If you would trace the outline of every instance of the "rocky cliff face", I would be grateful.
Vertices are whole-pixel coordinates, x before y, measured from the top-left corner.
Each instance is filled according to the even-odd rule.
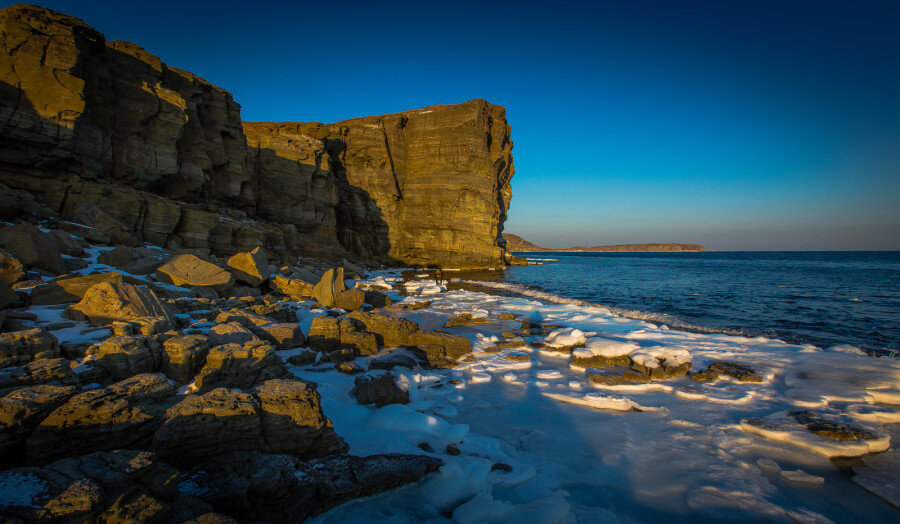
[[[111,42],[78,19],[38,7],[17,5],[0,11],[0,166],[0,181],[11,189],[26,191],[63,218],[92,226],[117,243],[134,244],[144,241],[176,247],[195,248],[222,255],[264,244],[273,254],[352,254],[412,264],[497,265],[502,259],[500,232],[510,198],[511,146],[503,108],[480,101],[330,124],[243,124],[239,107],[229,93],[192,74],[168,66],[142,48],[126,42]]]
[[[311,159],[321,154],[312,136],[323,143],[337,181],[339,205],[335,216],[340,244],[353,251],[371,256],[385,256],[413,265],[441,265],[445,267],[480,267],[501,265],[503,254],[500,237],[511,197],[510,180],[513,174],[510,133],[503,108],[479,99],[461,104],[435,106],[394,114],[354,119],[326,125],[314,123],[244,123],[249,143],[288,144],[283,156]]]

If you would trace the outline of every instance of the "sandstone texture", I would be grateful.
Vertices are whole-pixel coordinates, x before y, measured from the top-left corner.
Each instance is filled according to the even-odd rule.
[[[510,132],[503,108],[480,100],[332,123],[242,123],[239,106],[228,92],[188,72],[170,66],[134,43],[106,40],[102,34],[76,18],[35,6],[15,5],[0,11],[0,156],[0,195],[9,205],[3,213],[55,214],[88,228],[78,231],[88,240],[128,246],[149,242],[175,249],[196,249],[227,257],[262,246],[272,255],[345,256],[402,264],[466,267],[501,266],[504,262],[501,234],[511,195],[509,182],[513,174]],[[66,270],[58,256],[47,258],[42,237],[33,231],[16,231],[11,251],[27,263],[61,275]],[[110,263],[126,265],[127,253],[120,251]]]

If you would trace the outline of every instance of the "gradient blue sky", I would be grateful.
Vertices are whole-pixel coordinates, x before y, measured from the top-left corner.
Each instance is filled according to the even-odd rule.
[[[151,2],[48,0],[40,4],[79,17],[112,39],[134,41],[173,66],[192,71],[235,94],[245,120],[330,121],[479,98],[505,106],[513,132],[515,165],[514,194],[506,229],[547,247],[646,242],[695,242],[713,249],[900,249],[900,1],[839,2],[692,1],[418,2]]]

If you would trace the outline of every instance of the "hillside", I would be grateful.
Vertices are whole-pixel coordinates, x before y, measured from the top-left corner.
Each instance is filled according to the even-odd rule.
[[[704,246],[697,244],[668,243],[628,244],[597,246],[581,246],[559,249],[541,247],[516,235],[504,233],[503,237],[507,242],[507,250],[513,252],[543,251],[566,252],[654,252],[658,251],[671,252],[694,252],[705,251]]]

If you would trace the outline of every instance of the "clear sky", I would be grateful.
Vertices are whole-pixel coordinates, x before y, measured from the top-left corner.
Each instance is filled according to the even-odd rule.
[[[513,132],[515,166],[514,196],[505,230],[547,247],[648,242],[699,242],[711,249],[900,249],[900,1],[640,1],[470,2],[466,0],[430,2],[289,2],[48,0],[40,4],[79,17],[112,38],[136,42],[175,67],[187,69],[232,92],[246,120],[325,122],[479,98],[505,106]]]

